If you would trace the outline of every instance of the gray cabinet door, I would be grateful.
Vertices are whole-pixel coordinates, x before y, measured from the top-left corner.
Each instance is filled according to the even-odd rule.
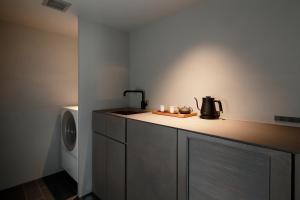
[[[124,118],[115,116],[107,115],[106,118],[106,135],[112,138],[121,142],[125,142],[126,125],[126,119]]]
[[[92,127],[93,131],[98,133],[105,134],[106,134],[106,116],[108,116],[103,113],[95,112],[93,112],[92,115]]]
[[[177,198],[177,141],[177,130],[172,128],[131,120],[127,120],[127,200],[176,200]]]
[[[125,143],[126,135],[126,119],[122,117],[114,116],[109,114],[96,112],[93,112],[92,125],[94,133],[95,132],[102,134],[119,141],[123,143]]]
[[[107,138],[99,134],[93,134],[93,147],[92,158],[93,184],[93,192],[102,200],[106,200],[107,198],[107,192],[106,176],[107,178],[106,170],[107,164],[106,166],[107,152]]]
[[[202,135],[190,133],[185,131],[179,131],[178,135],[179,141],[178,156],[178,188],[179,200],[265,200],[291,200],[291,156],[290,154],[239,143],[224,140]]]
[[[93,192],[102,200],[125,200],[125,187],[126,183],[125,178],[125,157],[126,153],[125,148],[125,144],[120,143],[115,141],[100,134],[94,133],[93,136]]]
[[[295,194],[295,200],[299,200],[300,198],[300,154],[296,154],[295,157],[295,186],[294,190]]]
[[[107,139],[107,192],[107,200],[124,200],[125,198],[125,190],[126,186],[125,177],[125,145],[110,139]]]

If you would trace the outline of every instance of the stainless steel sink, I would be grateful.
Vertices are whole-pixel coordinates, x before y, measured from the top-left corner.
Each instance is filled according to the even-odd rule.
[[[130,109],[122,109],[114,111],[111,111],[111,113],[123,115],[129,115],[143,113],[149,112],[150,111],[139,109],[134,109],[128,108]]]

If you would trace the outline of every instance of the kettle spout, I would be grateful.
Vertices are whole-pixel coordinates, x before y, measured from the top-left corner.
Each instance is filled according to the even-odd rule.
[[[193,98],[195,99],[198,110],[200,111],[199,104],[198,106],[198,101],[196,97]]]

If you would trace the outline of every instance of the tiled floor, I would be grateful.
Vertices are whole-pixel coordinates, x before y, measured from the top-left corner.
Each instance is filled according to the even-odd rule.
[[[0,199],[3,200],[80,200],[77,196],[77,184],[67,173],[63,171],[53,175],[14,187],[0,192]],[[86,200],[98,200],[94,195],[89,195],[81,199]]]

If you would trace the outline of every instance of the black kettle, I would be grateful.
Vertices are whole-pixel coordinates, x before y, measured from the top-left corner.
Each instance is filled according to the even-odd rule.
[[[202,104],[201,111],[199,108],[198,101],[196,97],[194,98],[196,102],[197,107],[200,112],[201,113],[200,118],[205,119],[219,119],[220,115],[220,112],[223,112],[222,104],[221,101],[217,100],[216,100],[210,96],[205,96],[207,97],[202,98]],[[220,110],[218,112],[216,109],[215,103],[218,103],[219,107]]]

